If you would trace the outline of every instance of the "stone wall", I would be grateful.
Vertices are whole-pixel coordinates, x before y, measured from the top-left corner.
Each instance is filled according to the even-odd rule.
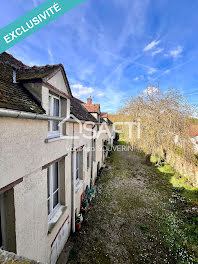
[[[182,175],[187,178],[188,182],[194,187],[198,187],[198,167],[195,165],[190,163],[180,156],[174,153],[169,152],[171,153],[167,154],[167,163],[168,163],[173,167],[174,167],[176,171]]]

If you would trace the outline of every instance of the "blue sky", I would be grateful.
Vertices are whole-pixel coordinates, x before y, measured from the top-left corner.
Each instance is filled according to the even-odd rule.
[[[198,24],[197,12],[198,8],[198,0],[189,1],[181,0],[94,0],[87,0],[83,3],[8,50],[12,54],[30,66],[62,63],[65,67],[72,90],[75,95],[84,100],[90,95],[95,103],[100,103],[102,110],[113,113],[117,111],[129,96],[135,96],[143,92],[149,84],[156,85],[159,81],[160,89],[177,88],[185,95],[190,103],[197,104],[198,94],[198,36],[197,32]],[[0,12],[0,28],[5,26],[43,2],[45,0],[2,0]]]

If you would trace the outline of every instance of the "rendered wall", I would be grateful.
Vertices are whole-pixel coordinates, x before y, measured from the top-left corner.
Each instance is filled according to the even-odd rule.
[[[68,92],[65,87],[66,85],[61,71],[60,70],[57,74],[50,79],[48,80],[48,84],[49,83],[58,89],[66,93],[67,95],[68,93]]]

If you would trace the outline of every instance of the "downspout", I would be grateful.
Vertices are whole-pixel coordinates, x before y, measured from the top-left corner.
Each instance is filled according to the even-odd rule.
[[[93,175],[93,129],[95,128],[95,124],[92,128],[92,132],[90,133],[92,133],[91,138],[91,151],[92,149],[91,154],[91,179],[90,188],[92,188],[93,182],[92,183]]]
[[[72,192],[71,191],[72,205],[72,232],[75,233],[75,185],[74,168],[74,122],[73,125],[73,135],[72,142],[71,159],[71,186],[72,184],[71,188]]]

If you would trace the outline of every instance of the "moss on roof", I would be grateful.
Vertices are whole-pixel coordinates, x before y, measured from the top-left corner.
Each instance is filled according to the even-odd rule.
[[[53,65],[39,66],[41,67],[34,66],[30,68],[23,68],[18,70],[17,73],[17,81],[33,80],[38,79],[42,79],[48,76],[54,72],[56,70],[57,70],[63,65],[59,64],[57,65]]]
[[[13,65],[22,65],[21,67],[25,67],[18,61],[14,61],[14,58],[6,54],[0,54],[0,108],[4,108],[8,109],[17,110],[36,113],[41,114],[45,113],[45,112],[40,103],[36,101],[36,100],[33,96],[22,84],[14,83],[13,82],[13,68],[12,70]],[[5,58],[5,61],[2,59]]]
[[[10,54],[6,52],[4,52],[0,54],[0,63],[8,65],[17,69],[20,68],[20,69],[24,67],[24,68],[28,68],[28,66],[23,63],[15,58]]]

